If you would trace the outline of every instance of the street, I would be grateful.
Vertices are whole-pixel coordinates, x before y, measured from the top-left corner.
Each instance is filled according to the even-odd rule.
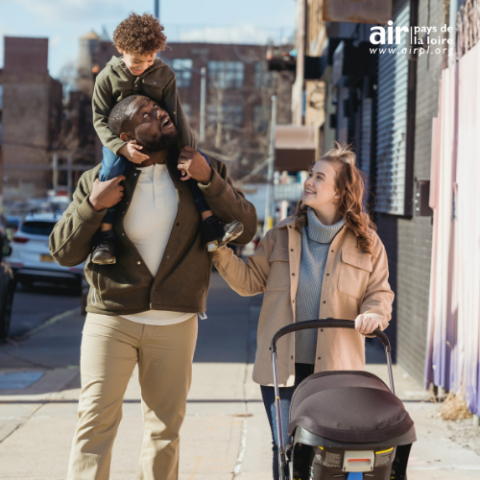
[[[302,419],[321,424],[310,412],[324,416],[338,432],[355,431],[366,443],[369,427],[385,439],[402,421],[414,435],[406,411],[414,421],[417,439],[408,455],[392,453],[395,441],[372,451],[372,444],[355,443],[363,458],[323,450],[316,459],[345,480],[380,478],[388,458],[397,460],[385,476],[402,480],[408,456],[408,480],[480,480],[480,223],[473,222],[480,199],[480,114],[480,0],[245,0],[240,4],[220,0],[81,2],[30,0],[0,2],[0,480],[66,480],[71,444],[78,418],[82,364],[85,382],[88,375],[84,360],[116,370],[121,362],[135,361],[135,350],[101,354],[101,346],[88,346],[79,362],[86,304],[97,312],[126,315],[117,331],[139,330],[141,346],[170,332],[158,325],[151,335],[146,325],[179,321],[206,306],[208,318],[199,321],[192,380],[180,442],[179,480],[263,480],[272,479],[272,436],[259,385],[252,381],[259,332],[259,371],[271,373],[267,355],[274,320],[285,326],[306,318],[356,319],[356,327],[363,336],[381,327],[391,341],[393,367],[385,356],[386,338],[365,337],[365,368],[388,384],[405,408],[388,392],[356,390],[354,374],[334,392],[325,387],[309,404],[297,390]],[[140,391],[138,365],[128,382],[111,464],[111,480],[133,480],[137,475],[143,440],[142,396],[168,429],[172,411],[163,398]],[[297,362],[315,362],[316,369],[363,368],[363,339],[353,331],[332,331],[293,338],[288,353],[278,348],[279,377],[292,379]],[[170,353],[186,354],[184,333],[171,341],[151,342],[176,369],[186,367]],[[157,372],[151,389],[165,376],[173,387],[161,389],[177,408],[176,387],[186,386],[152,353]],[[257,252],[246,270],[221,249],[207,289],[208,255],[225,243],[245,259]],[[219,271],[242,293],[266,291],[265,314],[258,328],[264,295],[241,297],[228,286]],[[107,458],[89,446],[79,468]],[[310,463],[304,473],[295,469],[297,480],[327,475]],[[117,384],[99,389],[100,401],[109,403]],[[105,335],[102,316],[91,333],[92,343]],[[296,435],[303,446],[293,456],[302,459],[305,437]],[[388,415],[388,401],[397,404],[396,414]],[[154,403],[169,411],[167,421]],[[272,380],[262,372],[258,376],[264,384]],[[76,283],[77,288],[47,282]],[[151,357],[140,348],[139,360]]]
[[[15,292],[12,314],[12,320],[10,328],[10,337],[14,339],[22,336],[41,325],[50,318],[69,310],[80,307],[80,297],[78,292],[71,288],[41,283],[37,283],[31,288],[25,288],[19,283]]]
[[[218,274],[214,272],[209,296],[207,320],[199,322],[199,337],[194,362],[193,384],[189,395],[186,421],[182,429],[180,471],[181,480],[226,479],[266,480],[271,478],[270,432],[258,386],[251,379],[257,321],[262,297],[243,298],[232,292]],[[15,308],[20,320],[14,319],[18,333],[42,323],[35,313],[28,313],[28,302],[37,302],[58,318],[24,341],[3,344],[0,348],[1,373],[20,373],[41,376],[37,381],[24,388],[18,388],[22,382],[28,383],[28,378],[19,378],[17,388],[0,389],[0,478],[11,480],[60,480],[65,478],[71,439],[74,431],[79,390],[79,346],[84,318],[75,309],[78,305],[78,298],[71,295],[58,296],[51,290],[43,297],[34,291],[19,291]],[[480,453],[471,422],[461,426],[463,434],[455,436],[452,431],[459,424],[449,425],[436,418],[437,405],[428,401],[428,396],[399,366],[394,367],[397,391],[416,424],[418,441],[414,445],[411,456],[409,480],[449,479],[474,480],[480,472]],[[124,402],[124,414],[113,452],[111,478],[117,480],[134,479],[142,441],[142,429],[139,385],[134,371]],[[369,363],[368,369],[386,380],[387,370],[385,364]],[[60,302],[68,313],[64,316],[58,315]],[[470,445],[466,447],[465,432],[471,432]],[[378,359],[378,349],[372,353]]]

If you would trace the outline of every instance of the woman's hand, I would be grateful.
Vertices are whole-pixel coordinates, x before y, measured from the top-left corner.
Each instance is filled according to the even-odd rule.
[[[380,328],[382,324],[383,316],[378,314],[372,313],[365,313],[367,314],[362,314],[358,316],[355,320],[355,329],[360,333],[364,335],[371,334],[376,328]]]

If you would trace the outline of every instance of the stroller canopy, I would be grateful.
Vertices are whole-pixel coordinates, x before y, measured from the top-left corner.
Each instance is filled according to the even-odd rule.
[[[296,427],[300,426],[312,434],[333,440],[343,442],[363,443],[387,441],[404,434],[413,427],[413,422],[401,402],[389,389],[385,383],[376,376],[370,373],[362,371],[330,371],[315,374],[305,379],[297,388],[293,396],[290,409],[290,421],[288,432],[292,436]]]

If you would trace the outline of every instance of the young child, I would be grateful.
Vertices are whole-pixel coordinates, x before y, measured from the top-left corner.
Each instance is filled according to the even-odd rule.
[[[104,147],[99,179],[105,181],[125,173],[133,162],[138,164],[150,158],[142,152],[142,147],[135,142],[125,142],[111,132],[108,127],[108,115],[116,103],[126,97],[135,94],[142,94],[163,105],[178,130],[181,147],[188,146],[196,148],[196,143],[187,120],[183,112],[177,91],[175,75],[171,69],[157,57],[157,53],[165,49],[166,37],[163,32],[164,28],[152,15],[144,14],[140,16],[133,13],[117,26],[113,38],[114,43],[122,58],[113,57],[97,77],[92,102],[93,108],[94,126]],[[243,225],[237,221],[226,224],[214,217],[195,181],[191,178],[190,182],[194,199],[202,219],[201,235],[210,253],[238,237],[243,231]],[[115,206],[106,213],[100,231],[99,240],[95,246],[92,255],[92,262],[99,264],[115,264],[115,236],[113,230]]]

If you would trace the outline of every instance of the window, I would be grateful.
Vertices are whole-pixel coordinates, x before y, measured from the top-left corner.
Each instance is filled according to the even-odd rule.
[[[56,222],[29,221],[24,223],[21,228],[21,231],[24,233],[39,235],[49,236],[52,232]]]
[[[222,118],[221,120],[223,125],[228,125],[238,127],[243,127],[243,105],[237,105],[227,104],[222,106],[221,114]],[[208,105],[207,112],[208,119],[208,123],[213,123],[218,121],[218,105]]]
[[[227,88],[242,88],[244,77],[244,66],[242,62],[236,61],[209,61],[208,68],[209,75],[215,86],[215,87],[224,89]]]
[[[253,109],[253,126],[254,130],[259,132],[267,130],[269,126],[270,114],[270,109],[262,105],[255,105]]]
[[[273,77],[272,72],[269,72],[266,68],[266,62],[255,62],[255,88],[259,89],[262,88],[271,88],[273,85]]]
[[[189,88],[191,83],[193,61],[190,59],[175,59],[161,58],[176,74],[177,88]]]

